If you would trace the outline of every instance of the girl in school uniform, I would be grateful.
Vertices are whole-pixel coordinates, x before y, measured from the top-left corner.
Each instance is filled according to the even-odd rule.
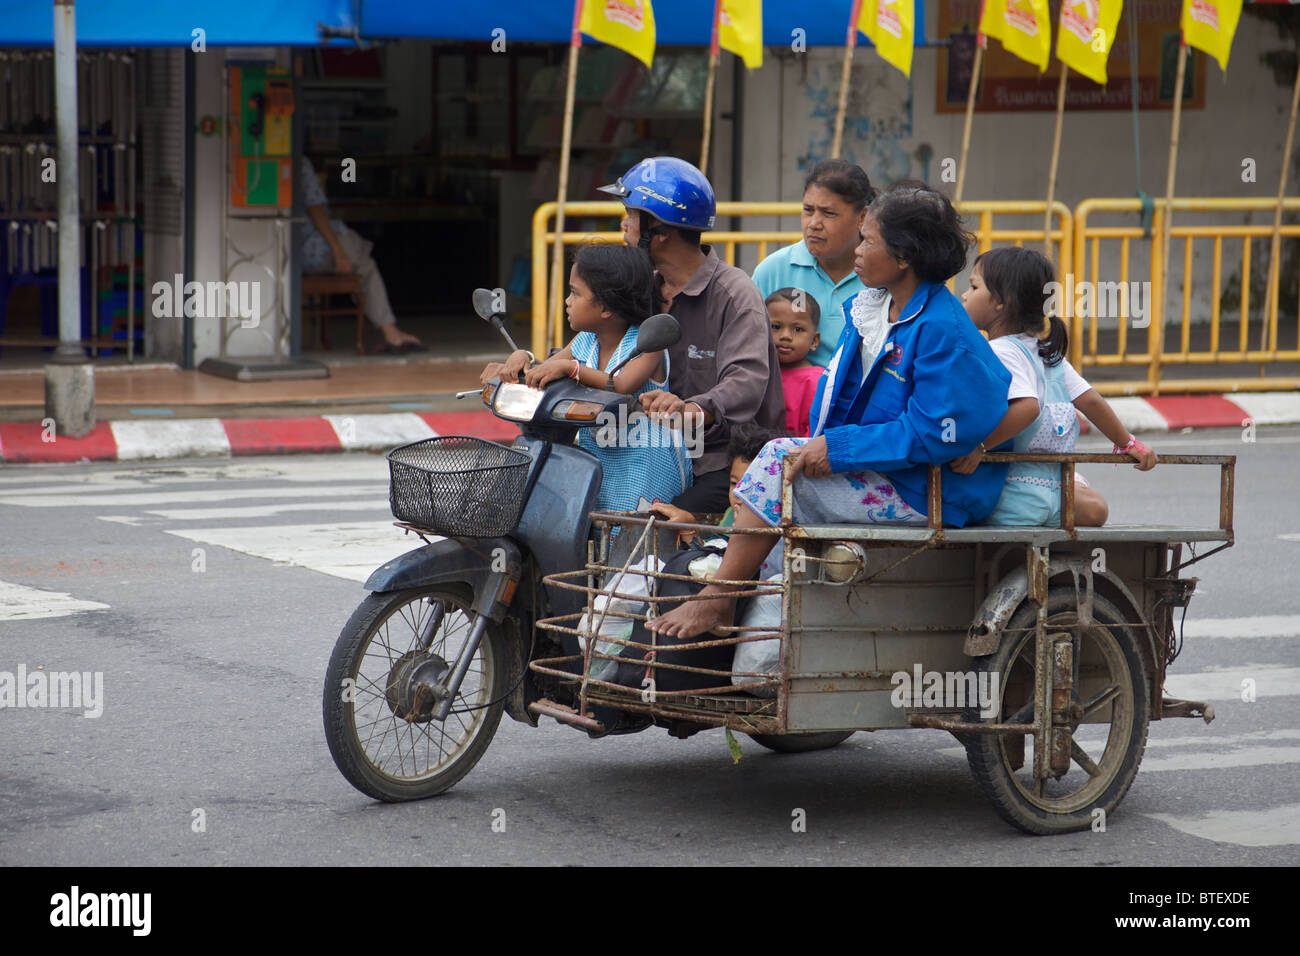
[[[1014,437],[1013,452],[1073,452],[1079,429],[1076,409],[1114,443],[1114,451],[1135,458],[1137,470],[1153,469],[1158,457],[1124,427],[1106,401],[1083,379],[1065,358],[1069,337],[1063,321],[1045,310],[1055,273],[1049,259],[1033,250],[1008,246],[986,252],[977,258],[962,303],[976,327],[987,333],[992,349],[1013,377],[1008,394],[1008,411],[999,426],[972,452],[950,464],[957,473],[971,473],[986,452]],[[1052,525],[1060,523],[1060,467],[1053,463],[1014,463],[996,507],[985,523],[993,525]],[[1075,519],[1078,526],[1100,526],[1106,522],[1109,508],[1103,498],[1076,473]]]
[[[566,309],[569,323],[578,333],[565,348],[538,365],[527,350],[514,352],[504,364],[490,364],[483,373],[484,382],[496,375],[513,382],[523,373],[525,383],[537,389],[565,376],[591,388],[607,388],[636,397],[647,391],[667,388],[669,358],[667,350],[640,355],[613,375],[613,370],[635,350],[640,323],[653,312],[653,274],[648,258],[641,250],[621,245],[592,245],[581,248],[571,269]],[[634,511],[640,499],[670,501],[693,484],[692,464],[681,431],[648,419],[634,401],[626,422],[581,430],[577,443],[601,461],[603,475],[597,505],[600,510]]]

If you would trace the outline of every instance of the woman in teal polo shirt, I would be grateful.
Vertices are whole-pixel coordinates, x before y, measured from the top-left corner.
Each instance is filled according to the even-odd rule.
[[[842,305],[865,288],[854,271],[854,250],[860,241],[858,225],[861,212],[874,199],[876,192],[863,168],[842,159],[821,161],[812,171],[805,182],[801,220],[803,240],[772,253],[757,266],[752,278],[765,298],[778,289],[789,287],[804,290],[816,300],[820,308],[820,344],[806,356],[812,365],[828,366],[845,323]]]

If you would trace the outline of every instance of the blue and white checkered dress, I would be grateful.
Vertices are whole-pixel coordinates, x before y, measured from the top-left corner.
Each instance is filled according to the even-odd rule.
[[[693,483],[692,463],[679,430],[653,423],[634,405],[635,410],[627,419],[627,427],[613,429],[585,428],[579,434],[578,445],[595,455],[602,464],[603,478],[597,506],[603,510],[633,511],[642,495],[649,500],[670,501]],[[598,368],[599,344],[594,332],[579,332],[569,345],[574,358],[587,367]],[[635,349],[639,326],[631,326],[602,370],[610,372]],[[668,354],[663,352],[665,381],[649,380],[633,397],[650,390],[666,388]]]

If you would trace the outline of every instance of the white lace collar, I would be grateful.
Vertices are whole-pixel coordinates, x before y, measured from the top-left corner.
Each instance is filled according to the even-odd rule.
[[[862,350],[864,375],[874,362],[889,331],[888,314],[892,298],[885,289],[869,288],[857,294],[850,303],[850,318],[862,341]]]

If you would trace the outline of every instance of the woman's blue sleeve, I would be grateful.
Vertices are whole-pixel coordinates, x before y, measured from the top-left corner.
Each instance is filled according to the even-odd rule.
[[[918,328],[914,339],[915,357],[909,369],[913,387],[900,416],[883,422],[826,429],[829,462],[834,472],[870,469],[889,473],[922,463],[945,463],[972,451],[998,424],[1006,412],[1009,375],[986,345],[987,356],[979,355],[952,324],[937,322]]]

